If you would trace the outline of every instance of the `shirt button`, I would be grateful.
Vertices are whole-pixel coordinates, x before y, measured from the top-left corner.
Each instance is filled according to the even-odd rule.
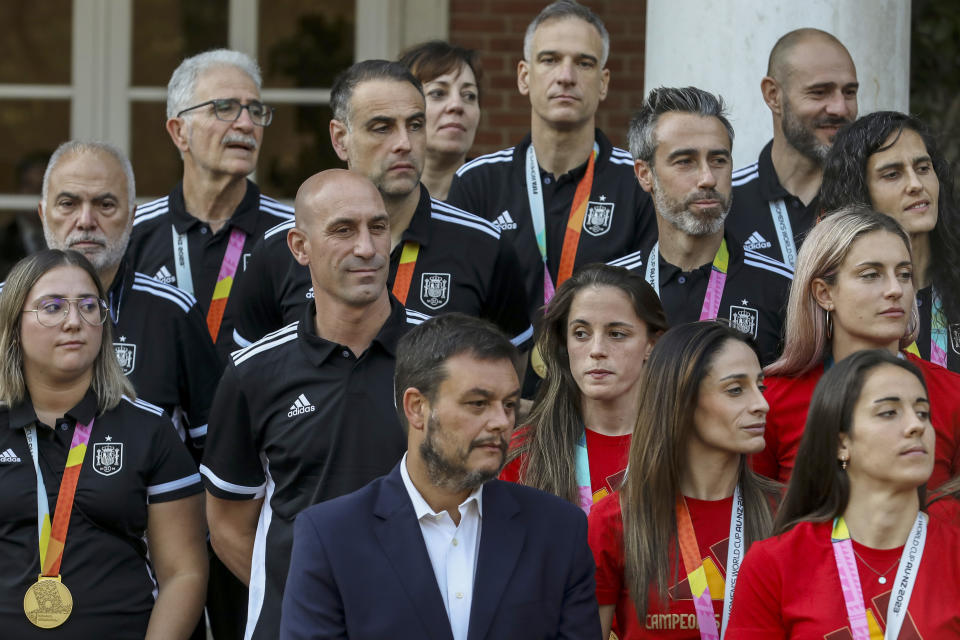
[[[546,184],[550,184],[551,182],[551,178],[548,176],[546,176],[543,181],[545,185]]]
[[[463,592],[458,592],[455,594],[457,599],[463,599],[464,595]]]
[[[349,350],[345,349],[342,351],[342,355],[344,358],[348,358],[350,355],[350,354]]]
[[[686,281],[686,280],[685,276],[680,276],[678,277],[678,281],[680,284],[684,284]]]
[[[455,538],[453,539],[452,540],[452,544],[454,547],[458,546],[459,543],[457,539]]]
[[[208,228],[204,226],[205,227],[201,227],[201,232],[202,234],[206,234],[208,232]]]

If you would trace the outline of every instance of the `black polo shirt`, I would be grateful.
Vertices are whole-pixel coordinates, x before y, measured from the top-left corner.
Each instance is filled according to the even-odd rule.
[[[206,318],[230,235],[234,228],[238,228],[246,234],[242,258],[239,264],[216,343],[216,347],[222,362],[226,362],[233,347],[232,337],[234,320],[239,308],[234,298],[237,286],[242,282],[246,262],[255,242],[268,229],[281,222],[294,219],[291,208],[261,194],[257,185],[248,180],[246,194],[230,218],[215,234],[208,224],[194,217],[186,211],[181,184],[176,185],[169,195],[139,207],[136,212],[127,255],[136,271],[152,276],[166,283],[177,285],[172,228],[186,236],[193,283],[193,293],[199,303],[202,314]]]
[[[0,575],[0,626],[3,638],[143,638],[155,600],[156,585],[145,542],[149,505],[185,498],[203,491],[196,467],[167,417],[159,408],[144,402],[125,399],[115,408],[96,416],[80,473],[61,566],[62,580],[74,597],[74,610],[63,626],[41,632],[28,621],[23,610],[23,595],[40,573],[37,522],[36,476],[23,427],[38,423],[30,398],[20,405],[0,408],[0,542],[4,568]],[[59,488],[76,422],[86,423],[97,414],[97,399],[91,391],[53,427],[37,426],[39,464],[47,493],[52,517],[55,512]]]
[[[400,424],[392,397],[396,343],[409,326],[423,321],[421,315],[406,310],[391,297],[391,314],[368,349],[358,359],[348,348],[315,335],[315,304],[306,306],[300,320],[266,336],[249,347],[233,353],[216,394],[201,470],[207,491],[218,498],[239,500],[264,499],[254,545],[247,617],[248,633],[253,630],[253,638],[277,638],[283,589],[288,569],[295,516],[309,505],[353,491],[390,470],[406,451],[406,435]]]
[[[752,336],[759,347],[762,366],[771,363],[781,352],[787,300],[793,274],[780,263],[755,252],[742,250],[729,233],[725,233],[729,255],[728,270],[717,318],[730,320],[731,325]],[[684,271],[668,262],[658,252],[659,293],[669,326],[699,321],[713,261],[691,271]],[[647,268],[639,251],[609,264],[621,266],[647,278]],[[646,260],[650,259],[649,252],[645,252]]]
[[[726,229],[743,249],[753,251],[788,265],[792,271],[796,255],[791,262],[786,255],[791,249],[779,240],[790,237],[785,226],[781,226],[771,211],[771,204],[778,205],[782,202],[797,251],[809,231],[816,222],[819,212],[819,198],[815,198],[809,205],[804,205],[801,200],[787,191],[780,183],[773,165],[771,155],[772,139],[762,150],[757,162],[735,171],[732,176],[733,198],[731,210],[725,222]]]
[[[448,202],[492,221],[514,245],[523,271],[531,319],[543,304],[543,264],[534,233],[525,179],[526,152],[532,140],[529,134],[517,146],[480,157],[462,166],[457,172],[451,186]],[[575,260],[575,267],[596,262],[605,262],[653,244],[657,236],[655,212],[649,195],[640,187],[633,170],[633,159],[628,151],[614,147],[601,131],[597,129],[596,138],[599,148],[589,202]],[[549,273],[556,282],[565,231],[576,188],[587,167],[587,162],[558,178],[541,170]]]
[[[928,286],[917,291],[916,295],[919,312],[919,332],[916,341],[920,356],[925,360],[930,361],[932,297],[932,288]],[[946,351],[947,357],[946,367],[952,371],[960,373],[960,322],[950,322],[954,319],[948,318]]]
[[[533,330],[527,314],[527,302],[518,260],[510,244],[500,241],[501,231],[485,220],[430,197],[425,186],[421,185],[420,199],[413,217],[400,242],[391,253],[388,287],[392,290],[404,244],[409,241],[418,242],[420,247],[405,307],[431,316],[449,312],[459,312],[487,319],[499,326],[515,345],[522,349],[531,346]],[[236,320],[235,341],[240,347],[299,318],[305,305],[314,298],[309,269],[295,261],[286,243],[287,233],[295,224],[287,222],[268,230],[254,248],[245,277],[237,294],[237,302],[243,310]]]

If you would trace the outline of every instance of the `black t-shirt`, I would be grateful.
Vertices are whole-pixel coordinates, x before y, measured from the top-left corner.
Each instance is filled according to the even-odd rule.
[[[161,407],[173,420],[182,438],[188,437],[194,447],[201,448],[206,434],[210,407],[222,369],[217,353],[210,339],[205,320],[194,297],[173,286],[132,270],[125,262],[120,268],[108,293],[116,356],[124,372],[133,384],[139,398]]]
[[[244,232],[245,239],[241,257],[215,345],[222,362],[226,362],[233,347],[233,333],[234,319],[240,308],[235,299],[236,289],[243,280],[246,263],[253,246],[266,230],[281,222],[294,219],[291,208],[261,194],[257,185],[248,180],[246,194],[233,214],[217,232],[213,233],[208,224],[194,217],[186,211],[181,184],[176,185],[169,195],[139,207],[136,212],[127,255],[135,271],[152,276],[165,283],[190,289],[177,281],[173,231],[186,235],[188,254],[193,284],[193,293],[205,318],[209,308],[231,233],[236,228]]]
[[[771,363],[781,352],[786,305],[793,273],[780,262],[751,251],[743,251],[729,234],[725,234],[729,255],[728,269],[717,317],[728,320],[732,326],[752,336],[760,349],[762,366]],[[658,252],[659,294],[669,326],[699,321],[712,268],[712,262],[687,272],[669,263]],[[649,279],[642,253],[638,251],[610,264],[627,268]],[[648,250],[646,260],[652,259]]]
[[[758,162],[734,171],[732,176],[733,194],[732,208],[725,222],[726,230],[744,250],[750,250],[783,263],[793,270],[795,263],[795,254],[808,232],[816,222],[819,211],[819,199],[815,198],[809,205],[804,205],[800,199],[788,192],[780,183],[773,165],[771,154],[772,140],[761,151]],[[788,255],[792,252],[787,240],[792,236],[794,245],[792,262]],[[781,207],[776,216],[771,209]]]
[[[157,406],[138,400],[123,399],[118,406],[96,417],[97,400],[91,391],[53,427],[37,426],[39,464],[53,517],[59,489],[76,422],[84,424],[95,417],[87,451],[82,463],[61,566],[62,580],[74,598],[73,612],[63,625],[51,630],[39,630],[27,620],[23,610],[23,595],[40,573],[37,523],[36,476],[24,428],[38,421],[31,401],[0,410],[0,552],[5,568],[0,574],[0,624],[3,638],[49,638],[74,640],[78,638],[143,639],[154,603],[156,583],[147,553],[145,537],[149,504],[178,500],[202,492],[198,471],[170,421]]]
[[[455,175],[447,201],[493,222],[514,246],[522,268],[531,319],[543,304],[543,261],[537,245],[529,203],[525,177],[526,154],[532,138],[528,134],[518,146],[479,157],[462,166]],[[633,160],[628,151],[614,147],[602,132],[597,129],[596,136],[599,152],[594,169],[594,178],[573,268],[596,262],[605,262],[653,244],[657,235],[655,212],[649,195],[641,189],[633,171]],[[549,271],[555,284],[569,214],[577,186],[587,167],[587,162],[562,176],[554,176],[541,170],[548,265]]]
[[[476,216],[431,198],[421,184],[420,202],[400,242],[391,253],[388,287],[393,287],[404,244],[409,241],[418,242],[420,247],[406,302],[407,308],[432,316],[448,312],[460,312],[487,319],[498,325],[518,348],[526,348],[532,340],[532,328],[527,313],[527,303],[518,261],[511,245],[500,241],[501,232],[492,224]],[[299,318],[304,307],[314,298],[309,269],[295,261],[286,243],[287,233],[295,224],[287,222],[268,230],[254,248],[245,277],[237,293],[237,300],[242,312],[236,317],[235,342],[240,347]]]
[[[406,451],[406,435],[399,422],[393,399],[393,381],[396,343],[409,326],[421,322],[423,315],[405,310],[395,299],[391,299],[391,314],[370,346],[358,359],[347,347],[322,339],[314,332],[315,305],[307,305],[301,320],[267,335],[247,348],[234,352],[217,389],[201,469],[206,489],[217,498],[239,500],[264,498],[252,560],[247,628],[254,631],[253,638],[277,638],[283,589],[288,569],[295,516],[309,505],[353,491],[390,470]]]

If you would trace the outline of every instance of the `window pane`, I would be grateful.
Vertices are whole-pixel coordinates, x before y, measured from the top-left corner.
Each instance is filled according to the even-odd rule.
[[[137,196],[141,197],[166,195],[182,177],[182,163],[177,150],[165,129],[166,115],[164,103],[131,102],[131,160],[135,173]]]
[[[276,88],[301,87],[330,87],[335,75],[353,62],[355,5],[351,0],[272,0],[260,2],[259,13],[260,21],[258,39],[259,62],[263,70],[265,87]]]
[[[71,80],[71,63],[70,59],[72,19],[71,0],[45,0],[38,2],[0,2],[0,83],[61,84],[69,84]]]
[[[293,199],[301,183],[316,172],[337,167],[347,168],[336,155],[331,145],[327,126],[332,116],[329,107],[281,105],[277,110],[273,122],[264,134],[264,141],[258,162],[257,180],[263,192],[271,197]]]
[[[36,171],[25,171],[22,177],[18,176],[19,168],[30,169],[27,165],[40,164],[45,168],[46,163],[42,158],[51,153],[60,144],[69,139],[70,115],[70,105],[68,100],[2,100],[0,104],[0,131],[4,132],[4,144],[0,145],[0,193],[20,193],[39,196],[40,190],[34,179]]]
[[[183,58],[208,49],[228,46],[228,0],[135,0],[133,6],[133,35],[132,86],[166,86],[173,71]]]

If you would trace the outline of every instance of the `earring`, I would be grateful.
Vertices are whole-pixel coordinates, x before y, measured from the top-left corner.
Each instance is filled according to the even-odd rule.
[[[832,338],[833,330],[833,325],[829,308],[826,311],[826,336],[828,339]]]
[[[847,468],[848,464],[848,460],[847,458],[843,458],[842,460],[841,458],[841,469],[845,471]]]

